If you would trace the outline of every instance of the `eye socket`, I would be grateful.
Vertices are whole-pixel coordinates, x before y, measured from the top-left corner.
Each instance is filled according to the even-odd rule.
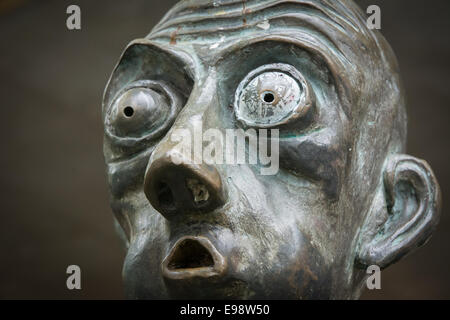
[[[128,88],[121,92],[113,102],[108,117],[109,131],[115,136],[125,138],[140,138],[146,136],[152,135],[162,130],[171,119],[179,107],[179,101],[178,97],[167,90],[161,84],[150,83],[139,83],[132,87]]]
[[[245,125],[255,127],[270,127],[282,125],[304,116],[313,104],[313,94],[310,87],[304,78],[297,69],[289,65],[283,64],[271,64],[260,67],[248,74],[240,84],[236,92],[234,106],[237,119]]]

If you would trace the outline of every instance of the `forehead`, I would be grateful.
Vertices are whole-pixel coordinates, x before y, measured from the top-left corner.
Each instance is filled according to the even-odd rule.
[[[359,32],[363,31],[365,25],[361,19],[361,11],[353,2],[345,0],[338,1],[316,0],[246,0],[198,1],[182,1],[172,8],[152,31],[151,37],[163,37],[177,30],[179,35],[210,35],[240,31],[256,26],[263,20],[269,20],[273,23],[278,21],[297,20],[297,25],[302,22],[313,22],[322,21],[346,32],[353,31]],[[289,23],[284,25],[289,28]]]
[[[184,44],[209,46],[212,50],[231,42],[245,42],[252,38],[266,34],[288,34],[292,38],[301,37],[301,33],[309,35],[309,39],[303,39],[305,43],[309,40],[319,42],[331,47],[336,53],[343,53],[342,49],[353,46],[356,39],[363,40],[369,36],[365,24],[361,18],[361,11],[352,1],[304,0],[214,0],[182,1],[169,11],[161,21],[152,31],[147,38],[151,40],[177,45]]]

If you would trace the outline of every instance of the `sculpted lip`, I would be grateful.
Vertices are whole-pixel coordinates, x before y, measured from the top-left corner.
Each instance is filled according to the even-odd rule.
[[[219,253],[210,240],[205,237],[199,236],[186,236],[179,239],[172,248],[167,256],[162,263],[162,270],[163,276],[169,279],[187,279],[197,277],[206,278],[223,275],[226,269],[226,261],[223,256]]]

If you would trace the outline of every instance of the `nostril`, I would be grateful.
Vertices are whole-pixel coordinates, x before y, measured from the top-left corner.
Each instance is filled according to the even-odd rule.
[[[175,208],[175,203],[173,194],[170,188],[166,183],[162,182],[160,182],[158,186],[158,199],[160,207],[166,210],[174,210]]]
[[[190,239],[186,239],[178,245],[170,260],[167,267],[171,270],[184,269],[198,268],[205,267],[214,267],[214,260],[210,252],[202,245],[198,241]]]

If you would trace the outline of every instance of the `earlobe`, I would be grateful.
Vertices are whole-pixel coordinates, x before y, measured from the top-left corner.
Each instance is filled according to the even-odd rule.
[[[429,239],[439,220],[441,195],[438,183],[430,167],[425,161],[406,155],[395,155],[388,158],[385,166],[383,180],[384,192],[380,192],[374,203],[376,208],[372,210],[363,228],[358,249],[357,261],[359,265],[377,265],[383,269],[393,263],[423,244]]]

